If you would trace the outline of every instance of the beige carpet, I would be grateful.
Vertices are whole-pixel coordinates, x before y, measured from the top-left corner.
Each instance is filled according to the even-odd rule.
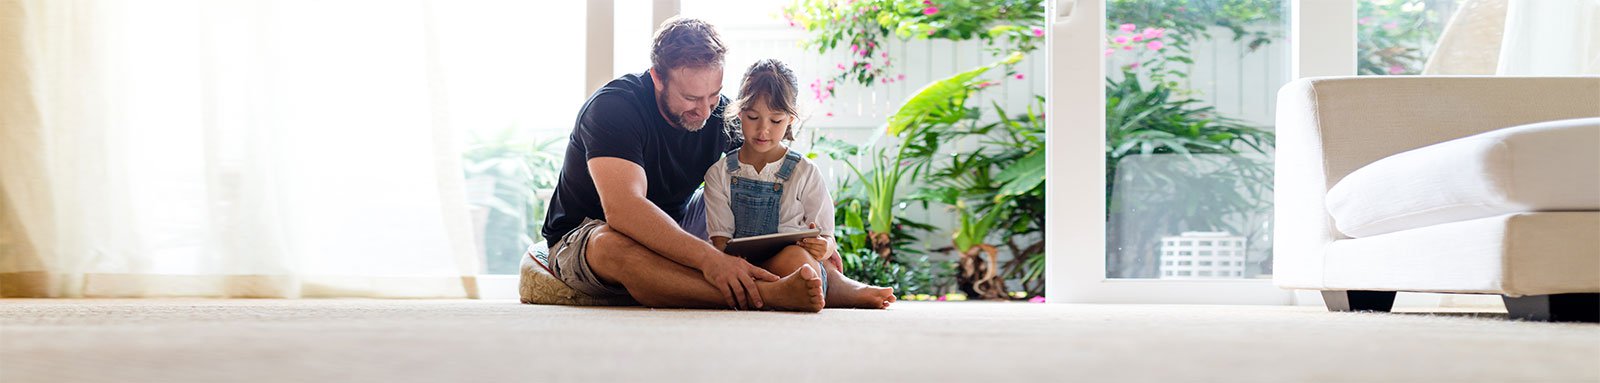
[[[1016,303],[902,303],[887,311],[832,310],[817,314],[549,307],[485,301],[285,300],[0,300],[0,382],[351,381],[373,382],[572,381],[970,381],[1151,381],[1291,382],[1295,381],[1600,382],[1600,325],[1509,322],[1500,315],[1347,314],[1302,307],[1099,305],[1051,305]]]

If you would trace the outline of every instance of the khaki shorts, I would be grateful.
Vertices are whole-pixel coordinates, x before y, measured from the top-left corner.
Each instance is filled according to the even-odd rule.
[[[621,286],[609,285],[604,283],[594,274],[587,261],[587,241],[600,228],[605,225],[605,221],[586,218],[579,226],[565,235],[557,242],[549,247],[548,265],[552,274],[573,289],[596,298],[623,297],[629,296],[627,290]]]

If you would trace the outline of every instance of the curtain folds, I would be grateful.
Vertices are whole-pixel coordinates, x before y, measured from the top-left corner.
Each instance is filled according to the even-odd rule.
[[[473,297],[479,265],[465,210],[457,133],[450,128],[437,32],[425,2],[209,0],[204,1],[0,0],[0,297]]]

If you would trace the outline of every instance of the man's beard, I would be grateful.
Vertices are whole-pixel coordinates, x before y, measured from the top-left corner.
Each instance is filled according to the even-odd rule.
[[[704,128],[709,119],[696,121],[688,121],[684,120],[683,114],[677,113],[672,113],[668,105],[659,97],[657,97],[658,108],[662,111],[664,111],[670,125],[692,132],[696,132]],[[696,122],[691,125],[690,122]],[[664,93],[667,89],[663,89]]]

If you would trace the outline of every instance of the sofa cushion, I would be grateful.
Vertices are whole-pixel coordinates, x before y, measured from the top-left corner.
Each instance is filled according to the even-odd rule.
[[[1435,144],[1387,157],[1356,170],[1338,182],[1327,193],[1326,206],[1340,233],[1357,238],[1446,223],[1531,211],[1600,211],[1600,117],[1545,122],[1506,128]]]

